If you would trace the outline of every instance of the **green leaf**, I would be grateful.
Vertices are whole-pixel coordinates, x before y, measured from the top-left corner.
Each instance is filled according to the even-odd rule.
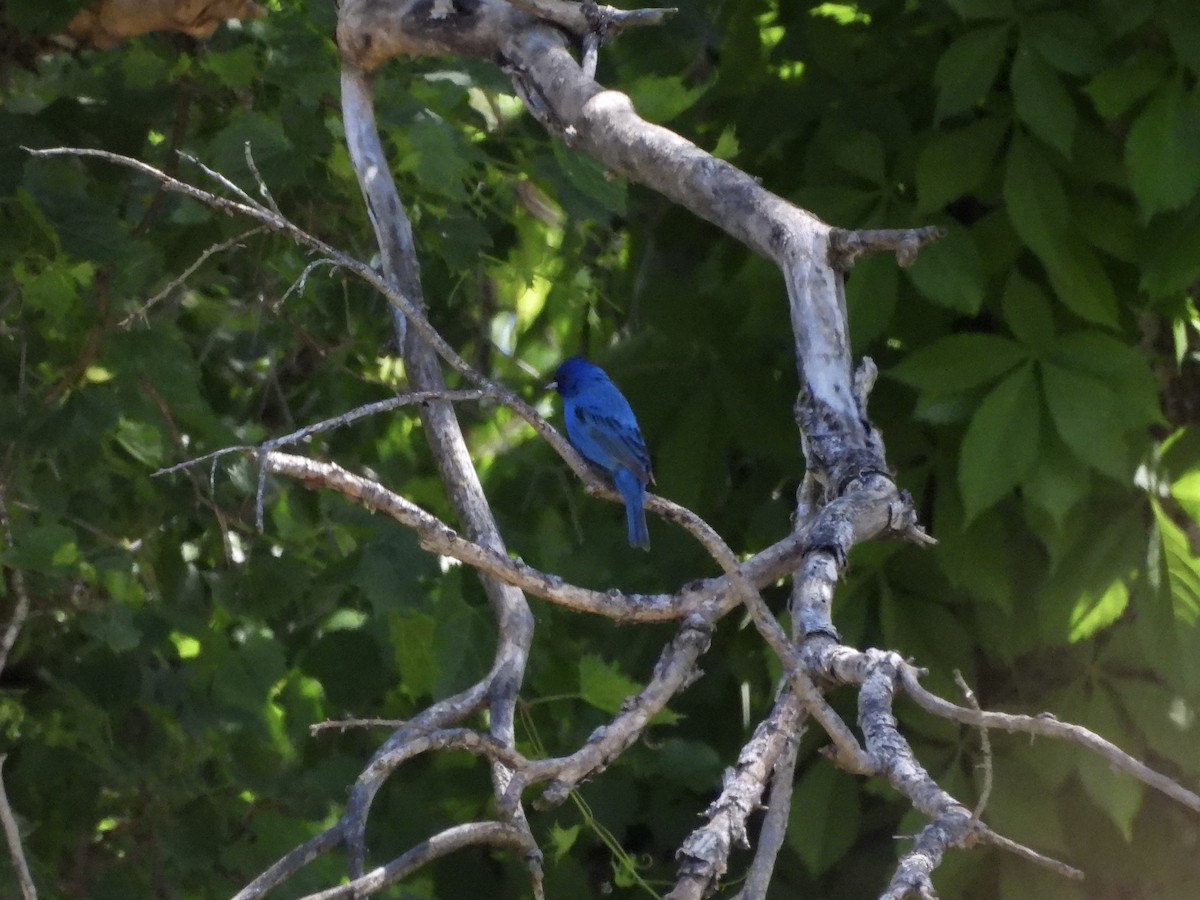
[[[878,135],[871,131],[863,130],[848,130],[836,137],[837,143],[830,149],[836,166],[875,184],[883,184],[886,180],[884,146]]]
[[[46,313],[54,323],[61,325],[68,316],[78,308],[79,299],[77,281],[65,267],[55,264],[46,265],[38,271],[32,271],[23,263],[19,263],[12,268],[12,274],[20,287],[22,300],[28,308]]]
[[[270,690],[283,676],[287,669],[282,646],[268,634],[257,632],[246,635],[240,640],[228,644],[221,639],[205,641],[202,656],[212,667],[212,691],[214,700],[230,709],[249,713],[256,716],[261,715],[268,704]],[[338,658],[336,662],[351,673],[357,669],[361,659],[351,656]],[[344,666],[347,658],[355,660],[355,666]],[[352,705],[345,708],[356,708]]]
[[[722,759],[713,747],[700,741],[671,737],[664,741],[656,757],[654,768],[661,780],[676,783],[700,794],[720,782],[723,765]]]
[[[1116,419],[1127,430],[1140,430],[1151,424],[1162,422],[1162,417],[1158,395],[1158,383],[1150,365],[1150,360],[1140,351],[1106,333],[1086,328],[1066,335],[1057,341],[1053,349],[1053,359],[1067,368],[1093,376],[1118,396]]]
[[[1070,214],[1065,191],[1056,172],[1033,142],[1019,135],[1014,138],[1009,154],[1004,189],[1010,219],[1019,236],[1043,260],[1056,293],[1066,306],[1086,321],[1116,327],[1118,302],[1110,280],[1093,252],[1072,233]]]
[[[391,610],[388,614],[389,631],[396,667],[400,674],[401,686],[411,698],[418,699],[432,694],[437,683],[439,671],[438,660],[434,650],[437,622],[432,616],[420,612]]]
[[[928,394],[942,394],[966,391],[995,380],[1028,358],[1027,351],[1014,341],[998,335],[969,333],[947,336],[910,354],[887,374]]]
[[[1086,591],[1081,594],[1071,615],[1068,638],[1073,643],[1090,638],[1100,631],[1116,622],[1128,606],[1129,598],[1129,590],[1123,581],[1118,580],[1111,583],[1105,590],[1097,592]]]
[[[1122,716],[1128,717],[1144,740],[1145,745],[1153,748],[1156,755],[1164,756],[1183,769],[1190,769],[1195,763],[1196,746],[1200,746],[1200,712],[1197,708],[1195,699],[1182,696],[1177,692],[1159,684],[1131,677],[1122,672],[1122,676],[1108,680],[1108,684],[1119,699]]]
[[[1156,501],[1153,505],[1156,525],[1161,539],[1162,561],[1174,615],[1177,621],[1192,627],[1200,620],[1200,558],[1194,554],[1187,534],[1165,512]]]
[[[557,188],[555,198],[569,215],[580,217],[595,217],[601,214],[624,215],[627,196],[627,183],[625,179],[611,176],[603,166],[591,158],[562,147],[554,143],[554,158],[558,166],[552,176]]]
[[[1048,513],[1058,527],[1062,527],[1068,514],[1086,497],[1091,487],[1091,474],[1087,468],[1079,465],[1075,457],[1054,433],[1043,433],[1035,465],[1022,485],[1022,493],[1025,500]]]
[[[1171,494],[1179,503],[1193,520],[1200,522],[1200,467],[1181,476],[1171,484]]]
[[[811,874],[819,875],[827,871],[839,861],[854,843],[862,814],[856,781],[827,760],[820,759],[801,775],[794,788],[786,839],[788,844],[799,856]],[[837,814],[819,822],[812,817],[815,810],[837,810]]]
[[[892,318],[898,298],[899,273],[894,261],[881,254],[877,254],[856,263],[853,272],[853,277],[847,280],[845,290],[852,345],[859,351],[883,334]]]
[[[268,185],[274,190],[289,179],[281,176],[300,171],[300,162],[281,122],[277,119],[253,110],[240,109],[231,116],[228,124],[214,137],[209,146],[206,164],[236,180],[250,181],[253,176],[246,161],[246,146],[248,142],[255,166],[262,172],[269,172],[272,176]]]
[[[1070,198],[1074,221],[1077,225],[1081,234],[1089,244],[1125,263],[1138,264],[1142,263],[1142,255],[1139,251],[1138,242],[1141,232],[1138,226],[1134,204],[1127,198],[1118,199],[1109,195],[1096,192],[1080,193],[1076,192]]]
[[[657,123],[667,123],[695,104],[707,91],[714,81],[710,81],[691,88],[686,87],[679,75],[669,76],[648,75],[637,79],[627,86],[626,91],[640,116],[647,121]]]
[[[83,630],[92,637],[104,643],[115,653],[127,652],[137,647],[141,640],[141,632],[134,622],[132,609],[122,604],[114,603],[101,612],[93,613],[85,617],[81,623]]]
[[[1054,320],[1050,305],[1040,287],[1014,270],[1008,279],[1002,300],[1002,311],[1006,325],[1016,338],[1029,347],[1042,350],[1050,344],[1054,335]]]
[[[16,532],[14,546],[0,550],[0,557],[14,568],[28,569],[49,574],[72,567],[78,559],[78,550],[75,533],[68,527],[58,524],[47,524]]]
[[[988,804],[986,819],[997,831],[1023,843],[1027,843],[1042,852],[1061,856],[1068,845],[1054,800],[1055,791],[1040,768],[1032,764],[1029,753],[998,755],[994,761],[994,789]]]
[[[1187,204],[1200,188],[1200,94],[1194,90],[1186,92],[1178,80],[1158,91],[1132,125],[1127,139],[1125,159],[1128,166],[1131,186],[1147,219],[1157,213],[1181,208]]]
[[[1071,235],[1061,235],[1058,241],[1041,254],[1056,294],[1068,308],[1083,320],[1113,328],[1117,328],[1119,303],[1111,280],[1093,251],[1081,240]]]
[[[966,518],[968,522],[1000,499],[1023,479],[1036,459],[1040,426],[1040,403],[1031,364],[1026,364],[1008,376],[985,397],[967,429],[961,446],[958,474]]]
[[[1144,791],[1142,783],[1125,773],[1115,771],[1109,762],[1095,753],[1084,753],[1079,756],[1078,771],[1083,785],[1092,802],[1109,817],[1128,841],[1132,840],[1133,821],[1141,807]],[[1084,722],[1090,729],[1119,746],[1129,747],[1130,742],[1115,706],[1106,693],[1097,690],[1092,696]]]
[[[219,52],[208,52],[202,58],[204,67],[214,73],[223,85],[234,90],[238,90],[251,86],[261,75],[261,70],[257,46],[253,44],[247,44]]]
[[[1126,428],[1118,409],[1118,397],[1103,381],[1053,363],[1045,363],[1041,366],[1042,384],[1051,418],[1060,437],[1077,456],[1099,471],[1125,483],[1132,474],[1132,462],[1125,436]]]
[[[1011,72],[1011,83],[1016,114],[1038,136],[1070,158],[1077,122],[1077,116],[1073,102],[1057,74],[1039,53],[1022,40],[1018,46]]]
[[[1106,68],[1098,72],[1084,88],[1100,115],[1106,119],[1113,119],[1123,115],[1136,103],[1149,94],[1161,83],[1169,68],[1169,60],[1161,53],[1147,48],[1138,52],[1119,66]]]
[[[1014,10],[1011,0],[946,0],[946,3],[966,21],[981,19],[1000,19],[1009,18],[1014,15]]]
[[[1020,238],[1040,256],[1057,243],[1059,235],[1069,227],[1070,215],[1066,194],[1058,175],[1035,144],[1024,135],[1016,134],[1011,143],[1007,159],[1004,184],[1004,195],[1008,205],[1009,217]]]
[[[15,28],[30,35],[48,36],[62,31],[77,12],[90,4],[88,0],[7,0],[5,14],[7,21]]]
[[[918,212],[926,214],[941,209],[948,203],[973,191],[989,173],[1007,128],[1006,124],[997,119],[985,118],[959,129],[946,131],[935,131],[918,156],[915,170],[918,200]]]
[[[564,828],[555,823],[551,825],[549,834],[555,862],[560,862],[575,844],[581,829],[579,824]]]
[[[957,38],[943,54],[937,65],[934,80],[939,90],[934,119],[936,123],[971,109],[988,94],[996,80],[1008,42],[1009,26],[1005,24],[977,28]]]
[[[1194,75],[1200,75],[1200,10],[1192,0],[1167,0],[1163,5],[1164,25],[1163,29],[1180,61],[1190,69]]]
[[[420,548],[416,536],[406,528],[384,527],[377,536],[364,547],[353,581],[363,590],[376,614],[383,614],[396,609],[406,609],[423,603],[427,597],[418,580],[436,573],[434,558]]]
[[[605,712],[612,714],[618,712],[627,698],[640,692],[643,687],[621,672],[616,664],[608,662],[594,654],[587,654],[580,659],[578,664],[580,697],[588,703]]]
[[[1075,13],[1064,10],[1035,15],[1023,20],[1021,26],[1022,39],[1030,44],[1042,58],[1056,69],[1074,75],[1086,75],[1095,71],[1105,64],[1106,58],[1101,51],[1103,40],[1091,20]]]
[[[735,128],[731,125],[723,129],[714,148],[711,153],[715,158],[728,161],[736,158],[740,151],[740,147]]]
[[[370,708],[390,685],[393,674],[383,658],[379,641],[362,629],[342,629],[326,632],[310,645],[300,662],[300,667],[303,672],[321,683],[330,708],[338,713],[357,712]]]
[[[1200,244],[1200,201],[1194,201],[1189,208],[1178,214],[1161,214],[1154,219],[1143,233],[1137,256],[1142,268],[1140,288],[1156,298],[1184,293],[1200,275],[1200,254],[1194,251]]]
[[[971,235],[963,229],[951,229],[942,239],[924,248],[914,263],[905,270],[919,291],[930,300],[948,308],[971,315],[977,313],[983,302],[985,287],[983,264],[979,251]]]
[[[162,433],[156,425],[121,417],[115,436],[117,443],[137,460],[147,466],[156,468],[161,466],[164,456],[164,442]]]

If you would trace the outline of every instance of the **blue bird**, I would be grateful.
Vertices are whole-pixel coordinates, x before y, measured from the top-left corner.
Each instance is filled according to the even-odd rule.
[[[555,388],[563,399],[566,432],[571,443],[585,459],[602,469],[610,476],[625,503],[629,545],[649,550],[649,538],[643,504],[645,486],[653,481],[649,455],[635,416],[628,402],[604,371],[582,357],[574,356],[562,362],[549,386]]]

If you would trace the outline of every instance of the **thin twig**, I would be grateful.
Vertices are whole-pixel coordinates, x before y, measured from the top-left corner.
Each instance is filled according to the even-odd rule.
[[[209,247],[190,265],[156,294],[147,300],[144,304],[121,320],[118,325],[123,328],[129,327],[135,319],[144,319],[149,310],[186,282],[212,256],[241,245],[246,239],[267,232],[267,226],[258,226],[227,240]]]
[[[774,767],[766,812],[759,835],[758,846],[747,874],[745,883],[735,900],[765,900],[774,870],[778,853],[784,842],[791,812],[793,786],[800,739],[803,729],[802,724],[793,735],[787,736],[785,745]]]
[[[195,157],[187,153],[181,153],[182,158],[196,166],[206,175],[237,195],[255,208],[264,209],[261,205],[251,197],[251,195],[222,173],[211,168]]]
[[[1107,740],[1081,726],[1060,721],[1052,715],[1044,714],[1035,717],[995,712],[982,712],[957,706],[930,692],[919,683],[919,670],[904,662],[899,670],[901,685],[907,694],[921,707],[932,714],[976,727],[983,726],[1008,732],[1026,733],[1071,741],[1092,750],[1118,769],[1134,777],[1195,811],[1200,812],[1200,796],[1135,759]]]
[[[1036,852],[989,829],[984,829],[979,836],[980,841],[994,846],[1027,861],[1047,869],[1061,876],[1078,881],[1084,880],[1086,874],[1081,870],[1060,861]]]
[[[9,656],[27,619],[31,606],[30,599],[26,589],[23,569],[13,564],[10,568],[12,590],[15,600],[13,611],[0,642],[0,674],[4,670]],[[0,524],[7,547],[11,549],[15,546],[11,520],[7,502],[7,487],[0,482]]]
[[[342,733],[350,729],[361,729],[379,727],[387,727],[393,729],[401,728],[409,724],[406,720],[375,718],[348,718],[350,719],[331,720],[310,724],[309,729],[310,736],[315,736],[324,731],[335,730]]]
[[[972,814],[972,825],[980,820],[986,808],[992,789],[993,777],[992,753],[989,735],[986,723],[981,723],[979,727],[983,774],[983,786]],[[954,670],[955,680],[969,706],[978,713],[982,712],[976,696],[959,670]]]
[[[257,183],[260,195],[264,198],[270,209],[282,218],[283,214],[272,195],[266,182],[257,167],[252,154],[251,142],[247,140],[244,144],[244,152],[247,165]]]
[[[20,831],[6,794],[3,777],[3,765],[8,755],[0,753],[0,816],[13,865],[16,872],[23,900],[37,900],[37,891],[23,849]]]
[[[578,2],[566,2],[562,0],[507,0],[512,6],[567,30],[581,38],[592,32],[592,24]],[[608,22],[608,34],[614,36],[631,27],[655,26],[663,23],[677,12],[677,8],[623,10],[605,5],[595,5],[596,12]]]
[[[174,473],[227,455],[252,451],[263,452],[300,442],[315,434],[341,427],[362,418],[408,406],[438,400],[453,402],[480,400],[490,396],[486,391],[475,389],[462,390],[432,391],[416,391],[361,406],[335,417],[312,424],[289,434],[272,439],[255,446],[247,445],[233,445],[156,470],[151,477]]]
[[[395,883],[417,869],[436,859],[468,846],[477,845],[488,845],[526,852],[530,851],[530,839],[524,831],[509,824],[497,822],[473,822],[449,828],[419,844],[387,864],[337,887],[306,896],[301,900],[336,900],[365,897]]]

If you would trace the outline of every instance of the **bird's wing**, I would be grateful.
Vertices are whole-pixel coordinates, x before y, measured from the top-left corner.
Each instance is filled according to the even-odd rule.
[[[650,458],[643,438],[630,410],[628,416],[600,410],[587,403],[578,403],[574,410],[576,421],[589,439],[593,442],[617,464],[625,467],[634,473],[644,483],[653,481]]]

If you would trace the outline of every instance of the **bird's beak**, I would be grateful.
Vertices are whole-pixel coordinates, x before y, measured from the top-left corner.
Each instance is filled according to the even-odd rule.
[[[544,385],[544,390],[548,391],[557,390],[558,386],[557,381],[552,379]]]

